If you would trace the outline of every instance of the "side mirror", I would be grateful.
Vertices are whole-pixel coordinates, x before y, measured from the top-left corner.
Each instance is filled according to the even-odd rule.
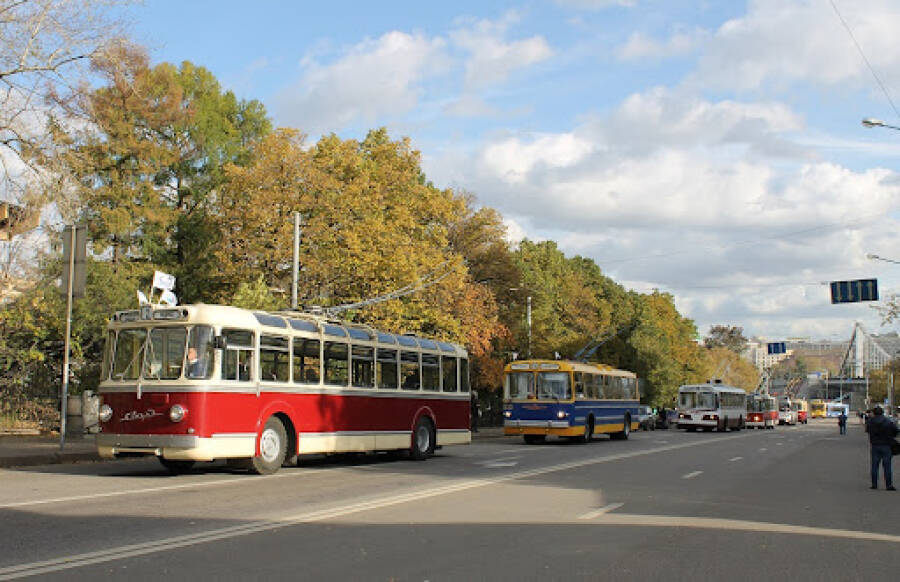
[[[227,349],[227,339],[223,336],[215,336],[214,338],[213,345],[214,349]]]

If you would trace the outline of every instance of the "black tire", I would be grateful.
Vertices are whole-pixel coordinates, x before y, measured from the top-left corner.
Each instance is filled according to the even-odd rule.
[[[433,425],[429,419],[422,417],[417,422],[412,435],[412,441],[410,449],[410,455],[412,459],[420,461],[425,459],[433,454],[435,449],[435,433]]]
[[[162,457],[157,457],[162,466],[172,474],[176,475],[180,474],[184,474],[188,472],[193,468],[195,461],[185,460],[176,460],[166,459]]]
[[[626,414],[623,420],[623,430],[619,432],[613,433],[612,432],[610,436],[612,440],[628,440],[631,430],[631,420],[630,415]]]
[[[538,444],[542,443],[546,440],[546,436],[544,435],[525,434],[523,437],[525,444]]]
[[[250,459],[248,466],[250,472],[258,474],[272,474],[279,470],[283,463],[287,454],[287,434],[283,424],[277,417],[273,416],[267,420],[260,437],[259,447],[260,454]]]
[[[586,419],[584,433],[580,438],[580,442],[587,443],[591,442],[592,440],[594,428],[594,419],[592,416]]]

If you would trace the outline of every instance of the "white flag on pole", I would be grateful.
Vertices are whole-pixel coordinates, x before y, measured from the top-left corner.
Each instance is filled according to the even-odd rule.
[[[153,286],[154,288],[166,291],[172,291],[174,288],[176,278],[172,275],[159,271],[154,271]]]
[[[168,290],[164,290],[160,297],[160,303],[166,304],[170,306],[177,306],[177,298],[175,294]]]

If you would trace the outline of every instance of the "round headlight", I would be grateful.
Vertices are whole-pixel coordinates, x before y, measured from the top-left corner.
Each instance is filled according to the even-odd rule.
[[[512,415],[512,411],[508,410],[504,410],[503,415],[507,418],[511,418]]]
[[[187,413],[187,409],[179,404],[174,404],[170,409],[169,413],[169,417],[172,422],[179,422],[183,420]]]
[[[107,404],[103,404],[99,409],[99,418],[101,422],[106,422],[110,421],[113,415],[113,409]]]
[[[559,419],[563,419],[568,416],[568,413],[562,410],[560,410],[557,412],[557,416]]]

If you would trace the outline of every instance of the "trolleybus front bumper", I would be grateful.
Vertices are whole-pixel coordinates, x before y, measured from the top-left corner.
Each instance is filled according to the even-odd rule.
[[[535,420],[506,420],[504,423],[504,435],[524,435],[528,434],[539,435],[578,436],[584,434],[584,426],[571,426],[569,422],[565,421]]]
[[[98,433],[95,438],[99,457],[112,458],[121,456],[150,455],[175,460],[209,461],[220,458],[243,457],[255,456],[256,434],[225,434],[202,437],[191,435],[127,434]]]

